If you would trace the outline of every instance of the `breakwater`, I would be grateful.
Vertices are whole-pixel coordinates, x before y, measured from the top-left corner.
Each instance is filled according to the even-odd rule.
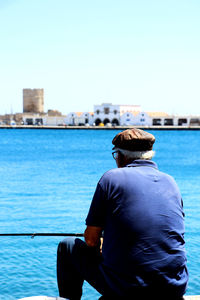
[[[98,130],[124,130],[130,128],[138,128],[146,130],[200,130],[200,126],[130,126],[103,126],[70,126],[66,125],[58,126],[50,126],[44,125],[46,126],[41,125],[35,126],[37,125],[0,125],[0,129],[52,129],[56,130],[63,129],[71,129]]]

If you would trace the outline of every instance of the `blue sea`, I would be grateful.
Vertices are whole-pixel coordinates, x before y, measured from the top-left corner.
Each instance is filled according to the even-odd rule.
[[[85,220],[97,182],[106,170],[117,167],[111,155],[112,139],[118,131],[114,130],[91,130],[7,129],[0,129],[0,169],[1,173],[0,190],[0,233],[53,232],[83,232],[85,228]],[[200,260],[200,131],[175,130],[167,131],[151,130],[156,137],[155,149],[156,153],[154,160],[162,171],[167,172],[175,178],[181,191],[184,203],[186,232],[185,237],[189,271],[190,277],[187,294],[200,294],[200,282],[199,278]],[[62,237],[36,237],[32,239],[28,237],[0,237],[0,299],[10,300],[39,295],[58,296],[56,276],[56,256],[57,246]],[[97,299],[100,295],[85,282],[82,299]]]

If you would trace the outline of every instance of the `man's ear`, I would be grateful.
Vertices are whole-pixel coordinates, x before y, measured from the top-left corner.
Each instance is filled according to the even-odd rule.
[[[120,152],[118,152],[118,156],[117,163],[118,167],[120,168],[125,166],[125,156]]]
[[[125,167],[126,165],[132,162],[132,159],[128,158],[123,154],[119,152],[118,157],[118,159],[117,164],[119,168]]]

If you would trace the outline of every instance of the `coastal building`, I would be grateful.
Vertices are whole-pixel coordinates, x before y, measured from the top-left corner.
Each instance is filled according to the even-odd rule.
[[[152,124],[149,126],[153,126],[153,125],[157,126],[161,126],[168,125],[168,126],[173,125],[172,118],[170,118],[170,116],[165,112],[147,112],[146,114],[148,115],[151,120],[150,124]]]
[[[22,124],[27,125],[43,125],[43,123],[44,125],[43,118],[45,114],[36,113],[26,112],[28,113],[24,113],[21,115],[22,119]]]
[[[152,118],[148,115],[148,113],[142,111],[138,112],[137,111],[132,113],[131,112],[127,112],[120,116],[120,125],[129,126],[129,125],[142,126],[151,126],[152,122]]]
[[[164,120],[164,118],[168,118],[168,114],[163,112],[147,112],[142,111],[138,112],[134,112],[134,113],[127,112],[120,116],[120,125],[126,126],[130,125],[137,126],[145,126],[160,125],[164,125]],[[169,124],[165,124],[166,125],[171,125]]]
[[[92,112],[72,112],[68,114],[67,115],[65,119],[65,123],[68,125],[75,126],[87,125],[85,124],[92,126],[93,124],[93,122],[94,116]]]
[[[0,125],[10,125],[14,123],[15,123],[15,114],[6,114],[4,115],[0,115]]]
[[[66,116],[61,114],[60,112],[55,111],[55,113],[51,113],[54,112],[51,110],[46,113],[25,113],[21,114],[22,122],[22,124],[27,125],[37,125],[52,126],[56,126],[65,125],[65,120]]]
[[[111,103],[103,103],[100,105],[94,105],[94,124],[98,126],[101,123],[105,125],[110,124],[115,125],[117,126],[122,124],[119,123],[121,123],[120,119],[121,115],[128,113],[133,114],[134,114],[137,112],[141,111],[141,109],[140,105],[114,105]]]
[[[46,126],[61,126],[67,124],[65,123],[66,115],[62,115],[62,113],[57,110],[48,110],[48,111],[43,117],[43,125]]]
[[[23,112],[26,113],[43,113],[44,111],[44,89],[23,89]]]
[[[125,126],[133,125],[134,123],[135,116],[139,113],[137,112],[134,113],[127,112],[123,113],[120,117],[120,125]]]
[[[104,104],[94,106],[94,124],[97,125],[102,124],[107,125],[109,124],[117,126],[142,126],[163,125],[170,125],[171,123],[169,119],[169,115],[164,112],[146,112],[142,111],[140,105],[113,105],[110,103],[102,103]]]
[[[135,116],[134,123],[137,126],[151,126],[152,124],[152,118],[150,114],[150,113],[142,111],[140,112]]]

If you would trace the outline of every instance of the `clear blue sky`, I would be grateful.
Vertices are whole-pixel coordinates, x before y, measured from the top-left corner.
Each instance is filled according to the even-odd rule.
[[[93,111],[93,105],[108,102],[115,104],[140,104],[145,111],[165,111],[170,113],[187,114],[200,114],[200,0],[195,0],[78,0],[0,0],[0,113],[22,112],[22,88],[44,88],[45,96],[45,109],[57,109],[65,114],[72,111]]]

